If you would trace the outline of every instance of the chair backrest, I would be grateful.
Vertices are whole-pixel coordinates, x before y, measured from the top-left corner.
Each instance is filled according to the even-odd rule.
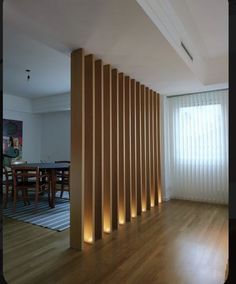
[[[4,166],[3,166],[2,170],[3,168],[3,181],[10,182],[8,181],[12,180],[12,171],[10,167]]]
[[[39,182],[40,174],[39,167],[30,167],[22,165],[23,166],[14,165],[13,167],[12,165],[13,180],[14,186],[18,186],[17,185],[20,180],[21,182],[28,181],[28,178],[36,178],[36,182]]]

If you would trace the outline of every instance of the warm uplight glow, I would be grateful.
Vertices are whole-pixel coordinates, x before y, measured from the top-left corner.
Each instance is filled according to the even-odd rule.
[[[119,209],[119,224],[122,225],[125,223],[125,218],[124,209],[123,211],[120,207]]]
[[[136,210],[135,206],[133,206],[131,212],[132,219],[133,218],[137,217],[136,216]]]
[[[84,240],[86,243],[92,244],[93,242],[93,241],[92,237],[88,238]]]
[[[109,229],[108,227],[104,229],[105,234],[106,233],[110,233],[110,227]]]
[[[151,201],[151,207],[154,207],[154,201]]]
[[[142,212],[146,212],[146,209],[144,208],[142,208]]]

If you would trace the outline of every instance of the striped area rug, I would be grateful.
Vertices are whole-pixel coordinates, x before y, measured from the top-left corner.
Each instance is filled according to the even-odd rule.
[[[68,198],[62,198],[56,197],[55,202],[55,208],[49,208],[48,201],[46,193],[45,196],[40,196],[38,204],[38,208],[35,212],[34,201],[30,201],[30,205],[25,206],[22,200],[17,201],[15,213],[13,213],[12,206],[12,202],[7,203],[9,208],[3,209],[3,215],[10,218],[32,224],[40,226],[46,228],[58,231],[62,231],[70,227],[70,203]]]

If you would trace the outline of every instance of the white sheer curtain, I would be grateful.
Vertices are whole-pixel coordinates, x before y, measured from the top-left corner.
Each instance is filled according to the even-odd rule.
[[[167,98],[168,110],[168,123],[167,137],[168,160],[168,174],[167,178],[171,189],[170,197],[174,198],[224,204],[228,204],[228,91],[225,90],[172,97]]]

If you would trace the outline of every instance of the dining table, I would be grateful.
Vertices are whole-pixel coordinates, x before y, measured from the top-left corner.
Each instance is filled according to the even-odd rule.
[[[56,185],[56,180],[57,176],[56,175],[57,171],[69,171],[70,163],[63,163],[45,162],[42,162],[38,163],[28,163],[21,166],[28,167],[38,167],[41,172],[46,172],[48,176],[49,180],[49,205],[52,209],[53,208],[55,207],[55,203]]]

